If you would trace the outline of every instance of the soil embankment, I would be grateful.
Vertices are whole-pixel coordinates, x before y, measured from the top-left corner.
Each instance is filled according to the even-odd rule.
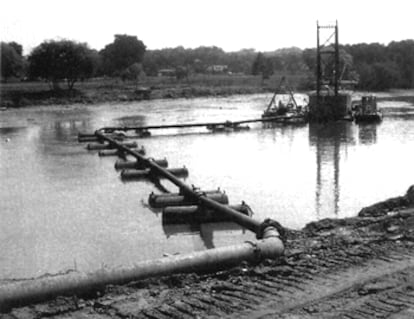
[[[132,283],[128,285],[107,287],[105,291],[86,298],[61,297],[49,302],[14,309],[4,318],[35,318],[42,317],[65,318],[212,318],[339,318],[413,318],[414,309],[414,186],[411,186],[405,195],[387,200],[363,209],[358,217],[334,220],[328,219],[310,223],[301,231],[287,230],[286,255],[277,261],[266,261],[257,265],[244,264],[232,269],[212,274],[199,274],[181,275]]]
[[[272,92],[275,86],[274,81],[265,85],[258,80],[258,77],[249,76],[241,77],[227,77],[219,78],[185,81],[160,80],[156,79],[138,85],[132,82],[124,82],[112,79],[104,80],[105,79],[93,80],[77,83],[73,90],[68,90],[62,85],[61,89],[51,90],[47,83],[41,82],[2,83],[0,87],[0,107],[5,108],[22,107],[39,105],[95,104],[110,102],[132,102],[151,99],[161,99],[227,96],[237,94],[248,94],[268,92]]]

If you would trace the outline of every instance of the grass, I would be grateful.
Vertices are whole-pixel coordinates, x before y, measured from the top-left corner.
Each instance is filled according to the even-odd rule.
[[[270,79],[263,81],[261,76],[243,75],[205,75],[197,74],[181,80],[169,77],[147,77],[139,82],[135,81],[125,81],[115,78],[97,78],[75,83],[74,90],[70,91],[66,89],[66,84],[62,83],[61,90],[52,91],[48,83],[39,81],[35,82],[18,82],[2,83],[0,87],[0,103],[2,107],[20,107],[34,105],[52,105],[80,103],[87,104],[114,101],[137,101],[145,98],[136,90],[141,87],[151,88],[151,99],[174,98],[189,98],[201,96],[220,96],[236,94],[249,94],[273,91],[278,85],[282,76],[286,76],[290,85],[294,88],[300,87],[306,80],[306,75],[286,74],[273,75]]]

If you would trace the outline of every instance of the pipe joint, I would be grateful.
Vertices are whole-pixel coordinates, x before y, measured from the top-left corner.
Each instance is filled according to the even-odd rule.
[[[278,236],[272,236],[260,240],[256,242],[246,241],[246,243],[252,246],[252,254],[253,258],[251,259],[256,262],[260,262],[266,259],[276,259],[283,255],[284,249],[284,245]]]
[[[284,242],[286,241],[286,232],[283,226],[278,222],[269,218],[264,220],[262,224],[260,224],[256,237],[259,239],[274,237],[278,237],[279,238]]]
[[[259,262],[263,259],[262,256],[262,252],[257,242],[251,241],[246,241],[246,243],[251,245],[253,249],[254,260],[257,262]]]

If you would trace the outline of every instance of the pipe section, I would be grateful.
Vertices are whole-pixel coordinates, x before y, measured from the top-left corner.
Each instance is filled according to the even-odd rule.
[[[150,206],[154,208],[162,208],[170,206],[178,206],[195,205],[199,204],[197,198],[192,197],[188,197],[184,195],[179,195],[161,196],[151,193],[148,200]],[[229,201],[227,195],[223,193],[212,193],[204,195],[213,201],[223,204],[228,204]]]
[[[204,272],[237,265],[244,261],[255,262],[265,259],[275,259],[283,254],[284,246],[281,240],[277,237],[277,233],[271,232],[268,238],[254,242],[246,242],[242,244],[212,249],[137,263],[131,268],[107,270],[103,269],[96,272],[87,274],[81,273],[75,273],[63,276],[47,277],[28,281],[14,282],[0,286],[0,311],[4,312],[15,306],[21,306],[50,299],[62,295],[75,295],[80,296],[84,294],[103,289],[107,284],[116,285],[149,278],[170,275],[178,273]]]
[[[135,160],[136,161],[131,161],[120,160],[116,161],[114,166],[116,170],[129,169],[144,169],[148,167],[143,163],[143,162]],[[161,167],[166,168],[168,167],[168,161],[165,159],[161,159],[157,160],[154,160],[155,163]]]
[[[202,195],[209,194],[224,194],[224,192],[223,192],[218,188],[219,189],[211,190],[194,190],[199,194],[204,194]],[[165,193],[157,194],[153,193],[152,192],[151,197],[158,198],[174,196],[180,196],[184,194],[180,193]]]
[[[262,238],[262,227],[260,222],[242,214],[228,207],[208,198],[208,196],[199,193],[169,172],[152,161],[148,159],[111,138],[99,131],[96,131],[95,134],[98,138],[118,147],[119,150],[123,151],[127,154],[132,156],[146,165],[155,173],[162,177],[167,179],[179,188],[180,193],[186,196],[190,199],[194,201],[197,205],[201,205],[214,210],[219,211],[223,214],[229,215],[232,220],[242,226],[256,233],[258,238]],[[173,205],[165,205],[169,207]]]
[[[98,154],[100,157],[117,156],[124,158],[125,157],[125,153],[117,149],[103,149],[98,152]],[[145,148],[144,147],[140,147],[142,148],[136,150],[139,154],[144,155],[146,154]]]
[[[136,142],[131,142],[119,143],[114,140],[115,139],[110,139],[115,143],[90,143],[87,145],[87,149],[90,150],[112,150],[118,148],[118,145],[121,145],[128,148],[137,148],[138,146]]]
[[[168,206],[163,209],[162,214],[162,220],[163,224],[177,224],[200,223],[228,222],[232,220],[228,216],[215,211],[198,206]],[[228,206],[231,208],[245,215],[250,216],[252,213],[248,206],[244,204],[234,205]]]
[[[152,170],[148,168],[149,169],[136,170],[138,169],[126,169],[121,171],[121,179],[124,180],[137,180],[150,177],[154,175],[153,171]],[[166,170],[176,177],[188,177],[188,169],[184,167],[182,168],[171,168]]]

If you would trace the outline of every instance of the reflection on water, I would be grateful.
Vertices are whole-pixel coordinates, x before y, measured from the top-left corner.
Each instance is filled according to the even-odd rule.
[[[221,223],[215,223],[193,224],[187,225],[181,224],[177,224],[167,225],[163,224],[163,230],[167,238],[174,236],[196,235],[200,236],[203,246],[207,249],[215,248],[214,235],[219,236],[223,236],[223,234],[231,235],[230,233],[235,234],[233,233],[245,234],[246,230],[242,228],[238,225],[230,222],[223,222]]]
[[[0,279],[28,277],[74,269],[88,271],[106,267],[116,267],[169,254],[202,250],[254,239],[254,235],[231,223],[163,226],[159,212],[148,209],[147,200],[150,192],[159,192],[152,182],[122,183],[113,166],[116,158],[99,158],[96,153],[85,151],[85,145],[77,143],[77,132],[94,132],[98,127],[120,125],[141,125],[211,121],[240,120],[260,117],[270,95],[252,95],[239,97],[166,101],[151,101],[139,103],[93,106],[73,106],[56,110],[50,107],[3,111],[0,120],[0,233]],[[204,189],[215,189],[219,187],[226,191],[232,205],[244,201],[251,206],[257,219],[273,218],[288,227],[299,228],[309,222],[320,218],[353,216],[364,206],[386,198],[404,193],[414,180],[413,164],[414,130],[413,119],[410,115],[413,105],[392,107],[392,102],[388,101],[384,122],[378,125],[339,122],[330,124],[293,126],[252,124],[250,131],[212,134],[203,128],[154,132],[151,138],[138,140],[139,145],[145,146],[148,155],[155,158],[167,158],[171,167],[188,167],[190,174],[186,182]],[[175,186],[162,180],[162,186],[176,192]]]
[[[327,211],[331,214],[338,215],[339,209],[340,187],[339,188],[340,176],[340,169],[341,147],[346,148],[355,144],[354,135],[354,124],[344,121],[340,121],[335,123],[321,124],[309,124],[309,135],[310,145],[315,146],[316,160],[316,186],[315,195],[316,205],[315,203],[316,213],[318,218],[322,218],[322,211]]]
[[[377,141],[377,130],[378,124],[374,124],[371,123],[367,124],[359,124],[358,127],[358,138],[360,143],[369,145],[370,144],[375,144]]]

